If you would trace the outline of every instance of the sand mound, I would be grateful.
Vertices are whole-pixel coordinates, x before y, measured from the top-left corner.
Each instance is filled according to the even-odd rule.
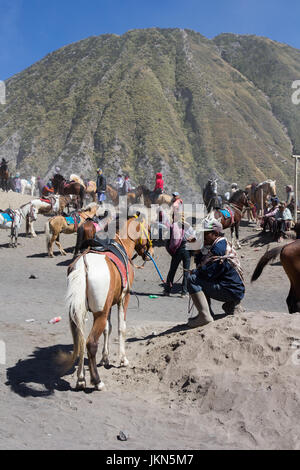
[[[219,442],[230,447],[243,448],[300,448],[300,442],[298,438],[300,402],[300,357],[297,352],[300,347],[300,330],[299,315],[268,313],[261,311],[222,319],[202,328],[187,331],[183,325],[162,330],[142,338],[143,332],[134,331],[134,336],[128,337],[128,347],[136,342],[139,353],[125,372],[120,369],[112,372],[111,381],[122,381],[122,387],[134,389],[150,399],[184,409],[188,407],[193,414],[209,426],[209,432],[215,434],[214,445]],[[132,358],[132,352],[127,355]]]

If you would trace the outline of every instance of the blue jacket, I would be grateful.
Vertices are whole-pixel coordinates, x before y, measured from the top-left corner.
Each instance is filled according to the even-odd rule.
[[[235,268],[226,260],[220,262],[220,260],[216,260],[196,269],[199,278],[219,284],[223,288],[231,292],[233,296],[239,299],[243,298],[245,291],[245,287],[243,282]],[[224,239],[217,242],[210,250],[213,255],[218,256],[224,256],[226,252],[227,243]],[[201,252],[195,258],[196,266],[200,263],[204,256]]]

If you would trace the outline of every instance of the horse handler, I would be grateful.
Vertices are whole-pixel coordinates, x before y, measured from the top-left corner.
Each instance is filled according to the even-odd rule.
[[[222,308],[226,314],[234,314],[245,293],[245,289],[242,270],[236,253],[222,233],[223,228],[220,222],[216,220],[205,220],[204,225],[204,247],[195,258],[197,268],[189,274],[187,283],[188,291],[198,312],[197,316],[188,319],[188,325],[192,328],[202,326],[214,320],[210,305],[212,299],[224,302]]]

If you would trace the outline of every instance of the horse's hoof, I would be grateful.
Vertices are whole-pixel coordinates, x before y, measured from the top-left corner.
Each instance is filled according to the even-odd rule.
[[[86,380],[84,379],[80,379],[79,381],[78,379],[76,386],[76,390],[84,390],[86,387]]]
[[[103,381],[100,381],[99,383],[95,385],[95,389],[99,391],[103,391],[105,389],[105,385]]]
[[[65,256],[68,254],[64,251],[63,253],[62,251],[62,255]]]
[[[125,357],[121,359],[120,364],[121,367],[127,367],[129,364],[129,362],[127,358]]]
[[[109,365],[109,358],[107,357],[103,357],[105,358],[102,358],[99,365],[101,366],[108,367]]]

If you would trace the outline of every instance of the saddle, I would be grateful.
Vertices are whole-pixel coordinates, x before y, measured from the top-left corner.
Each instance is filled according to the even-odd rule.
[[[68,216],[65,216],[66,221],[68,225],[75,225],[75,230],[77,231],[78,226],[80,223],[80,215],[75,212],[75,213],[72,214]]]
[[[222,214],[225,219],[231,218],[231,222],[233,225],[234,221],[234,211],[229,206],[225,206],[223,209],[219,209],[219,210]]]
[[[95,235],[94,239],[85,240],[82,244],[80,248],[85,250],[89,248],[89,252],[96,253],[107,256],[110,260],[114,263],[118,270],[121,278],[122,285],[122,289],[126,289],[128,285],[128,266],[129,260],[126,252],[124,248],[118,243],[116,241],[109,238],[103,239]]]
[[[3,218],[4,218],[5,224],[14,221],[14,212],[10,209],[8,209],[4,211],[2,210],[0,210],[0,212]]]

